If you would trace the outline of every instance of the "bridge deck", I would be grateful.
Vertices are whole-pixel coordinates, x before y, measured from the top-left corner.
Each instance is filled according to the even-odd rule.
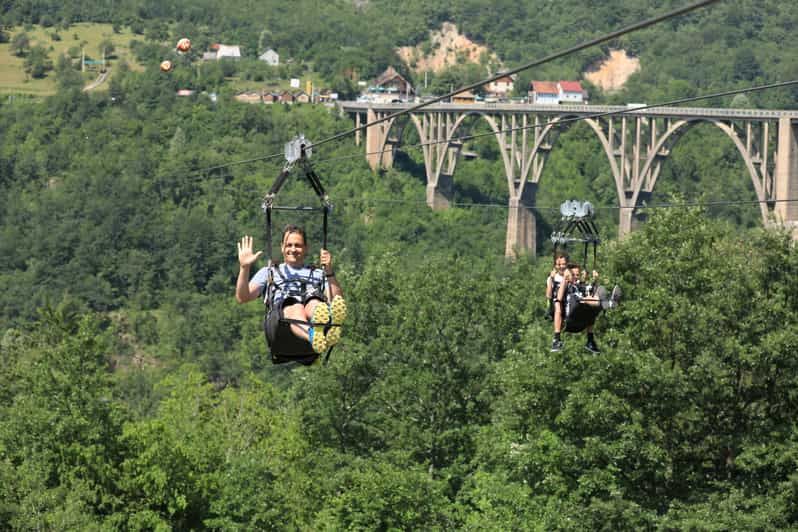
[[[419,113],[430,112],[469,112],[532,113],[544,115],[565,115],[588,116],[606,113],[621,113],[646,117],[696,118],[743,120],[770,120],[786,117],[798,121],[798,110],[739,109],[694,107],[659,107],[647,109],[636,109],[623,106],[563,104],[555,105],[512,103],[479,103],[467,104],[439,102],[415,111]],[[344,112],[365,112],[369,109],[379,112],[396,112],[418,105],[414,103],[391,103],[381,104],[365,102],[341,101],[339,105]]]

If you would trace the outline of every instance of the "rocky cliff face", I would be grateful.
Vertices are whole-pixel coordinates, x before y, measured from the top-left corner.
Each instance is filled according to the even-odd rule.
[[[437,72],[454,65],[462,63],[483,63],[490,69],[495,70],[500,68],[500,62],[497,56],[486,47],[475,43],[464,35],[460,34],[455,24],[447,22],[442,25],[441,29],[430,33],[430,42],[411,47],[409,46],[397,48],[397,52],[401,59],[412,69],[417,72],[431,71]]]
[[[585,79],[606,91],[610,92],[622,88],[631,75],[640,70],[640,62],[638,58],[630,56],[623,50],[611,50],[608,58],[600,62],[584,74]]]
[[[397,48],[397,55],[415,72],[438,72],[454,65],[466,63],[484,64],[487,72],[495,72],[503,68],[501,61],[489,48],[471,41],[467,36],[460,34],[456,25],[446,21],[439,30],[430,32],[430,41],[416,45]],[[625,50],[611,50],[608,58],[597,63],[584,73],[584,78],[605,91],[613,91],[622,88],[631,75],[640,70],[640,62],[638,58],[628,55]]]

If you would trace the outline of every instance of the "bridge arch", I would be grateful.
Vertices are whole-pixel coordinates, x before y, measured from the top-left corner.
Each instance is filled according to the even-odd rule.
[[[565,114],[556,117],[544,127],[539,138],[534,145],[528,158],[530,162],[539,155],[541,147],[549,136],[549,146],[554,146],[559,135],[566,129],[577,123],[579,118],[590,127],[597,137],[608,160],[612,173],[616,178],[616,193],[620,204],[625,192],[621,185],[621,180],[617,178],[622,174],[622,169],[616,160],[614,152],[614,146],[610,138],[611,133],[606,133],[597,119]],[[543,165],[546,160],[541,160],[539,168],[533,178],[533,183],[538,183],[542,175]],[[566,122],[565,127],[559,122]]]
[[[763,176],[759,173],[755,165],[749,149],[732,126],[723,121],[709,118],[684,119],[674,122],[662,136],[653,147],[652,154],[646,158],[643,167],[643,174],[651,170],[656,154],[667,147],[671,147],[691,128],[701,123],[708,123],[717,127],[730,138],[740,154],[747,169],[756,193],[762,217],[763,223],[767,224],[769,216],[767,201],[766,182],[768,178],[767,169],[764,165],[762,169]],[[643,182],[633,190],[632,205],[636,205],[637,200],[641,192]],[[652,191],[658,178],[658,173],[655,173],[649,186]]]
[[[426,115],[410,114],[411,120],[415,126],[424,150],[425,162],[428,168],[428,181],[436,185],[446,158],[450,153],[446,151],[456,139],[457,132],[467,117],[477,116],[486,120],[495,134],[499,131],[496,122],[483,111],[468,111],[462,113],[458,113],[455,118],[447,123],[430,124],[424,122]],[[435,135],[431,128],[445,128],[444,132],[438,131],[444,135]],[[453,172],[456,161],[452,161],[451,172]],[[457,151],[459,152],[459,145]]]
[[[553,144],[562,130],[558,125],[567,116],[557,116],[540,126],[541,131],[532,144],[525,149],[515,146],[515,141],[502,138],[506,134],[515,135],[513,128],[507,129],[500,122],[502,118],[487,111],[475,110],[457,113],[456,117],[445,125],[437,124],[438,128],[444,127],[445,131],[443,136],[433,134],[429,123],[425,123],[422,115],[411,114],[411,119],[415,126],[422,144],[426,148],[424,152],[429,184],[436,185],[443,169],[446,168],[450,177],[455,169],[456,161],[455,157],[447,162],[446,157],[452,155],[452,151],[447,151],[458,139],[457,132],[467,118],[477,116],[486,122],[494,133],[502,157],[509,191],[512,197],[515,188],[522,188],[529,182],[538,183],[543,167],[543,160],[539,159],[544,143]],[[589,120],[589,124],[601,138],[601,129],[595,121]],[[605,139],[603,143],[608,154],[610,149]],[[530,170],[534,177],[529,181]],[[458,154],[460,146],[456,145],[456,150]],[[519,129],[533,129],[528,126]],[[516,172],[516,163],[520,171]],[[611,157],[609,162],[614,163]]]

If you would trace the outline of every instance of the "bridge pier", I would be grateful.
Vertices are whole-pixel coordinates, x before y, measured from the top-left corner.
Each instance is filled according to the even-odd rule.
[[[518,255],[530,253],[534,255],[536,250],[536,220],[533,208],[535,201],[537,187],[536,183],[527,182],[522,188],[518,194],[510,197],[508,203],[508,215],[505,254],[506,258],[515,259]]]
[[[433,184],[428,182],[426,189],[426,202],[429,207],[435,210],[442,210],[448,208],[453,198],[453,176],[448,174],[441,173],[438,177],[437,183]]]
[[[395,148],[395,142],[391,143],[388,136],[393,120],[366,127],[366,139],[365,144],[367,161],[373,172],[381,168],[390,168],[393,164],[393,151]],[[384,117],[380,114],[378,115],[370,106],[367,111],[367,124]],[[387,148],[390,142],[390,149]]]
[[[626,191],[624,195],[624,199],[619,210],[619,238],[622,238],[638,228],[648,217],[645,213],[636,210],[636,206],[650,200],[651,196],[651,192],[645,191],[640,191],[634,205],[633,202],[634,191]]]
[[[618,237],[622,238],[631,233],[634,225],[635,210],[634,197],[634,191],[627,190],[624,194],[624,198],[620,203]]]
[[[780,117],[779,121],[777,154],[775,172],[775,198],[774,213],[778,222],[791,229],[794,239],[798,239],[798,201],[785,201],[798,199],[798,131],[789,117]]]
[[[619,211],[619,222],[618,237],[622,238],[626,236],[631,233],[632,229],[632,221],[634,214],[634,209],[630,208],[626,205],[622,205]]]
[[[373,171],[378,171],[380,164],[380,154],[378,153],[381,148],[381,138],[379,125],[374,125],[366,128],[366,140],[365,145],[367,162]],[[368,108],[366,122],[371,123],[377,119],[376,114],[371,108]]]

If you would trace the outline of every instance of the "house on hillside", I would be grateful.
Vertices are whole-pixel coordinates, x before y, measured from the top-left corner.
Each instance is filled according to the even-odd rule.
[[[558,83],[559,99],[561,103],[579,103],[577,104],[587,103],[587,94],[584,90],[579,81],[559,81]]]
[[[272,49],[267,49],[264,53],[260,55],[258,59],[265,62],[271,66],[279,66],[279,55],[276,51]]]
[[[216,58],[217,56],[217,60],[226,59],[232,59],[237,60],[241,58],[241,53],[239,45],[226,45],[220,44],[219,43]]]
[[[280,94],[268,91],[264,91],[262,97],[263,103],[268,104],[273,104],[280,101]]]
[[[300,91],[296,92],[293,94],[294,102],[297,103],[310,103],[311,99],[309,95],[305,92],[300,90]]]
[[[243,93],[237,94],[234,98],[235,100],[240,102],[254,104],[258,104],[262,103],[262,97],[260,92],[254,91],[248,91]]]
[[[293,94],[292,93],[288,91],[283,91],[285,92],[280,93],[278,101],[282,104],[293,104],[295,99]]]
[[[530,84],[530,89],[528,92],[530,102],[534,104],[559,104],[559,89],[556,83],[545,81],[532,81]]]
[[[366,90],[361,94],[364,100],[379,103],[390,103],[394,101],[408,100],[415,94],[415,90],[409,81],[390,65],[382,74],[373,80]]]
[[[323,89],[318,93],[317,100],[320,103],[327,103],[332,102],[338,99],[338,93],[334,92],[330,89]]]
[[[240,45],[227,45],[215,43],[210,46],[211,50],[207,52],[203,53],[202,59],[206,61],[226,59],[232,59],[237,60],[241,58]]]
[[[502,99],[506,99],[513,90],[514,87],[515,75],[504,75],[487,84],[486,89],[487,95]]]
[[[462,91],[452,96],[451,102],[458,104],[471,104],[475,102],[476,98],[475,94],[470,91]]]

